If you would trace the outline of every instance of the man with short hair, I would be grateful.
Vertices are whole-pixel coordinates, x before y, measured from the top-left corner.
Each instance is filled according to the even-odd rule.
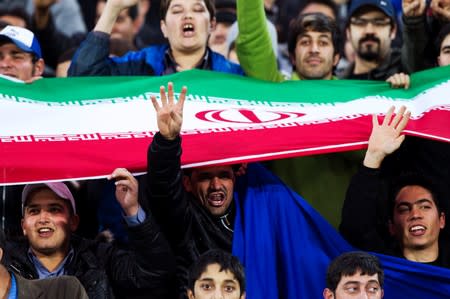
[[[41,48],[39,42],[33,33],[27,29],[20,27],[12,26],[8,26],[0,31],[0,74],[15,78],[22,81],[31,82],[42,77],[44,70],[45,64],[42,58]]]
[[[27,241],[21,242],[9,242],[5,252],[5,264],[17,273],[28,279],[55,277],[63,274],[76,276],[84,286],[90,298],[108,298],[140,295],[145,294],[159,298],[164,298],[168,295],[174,272],[174,260],[166,240],[152,220],[140,207],[137,200],[138,194],[138,183],[128,171],[119,168],[112,173],[110,179],[116,180],[116,197],[123,211],[130,241],[130,248],[126,250],[109,243],[89,240],[77,237],[74,233],[79,223],[75,201],[72,194],[65,184],[61,182],[26,185],[22,194],[23,211],[22,228]]]
[[[355,61],[344,70],[343,78],[348,79],[373,80],[384,80],[397,73],[406,72],[401,51],[398,49],[392,49],[391,44],[397,32],[394,9],[390,0],[355,0],[351,2],[349,11],[346,30],[347,38],[351,43],[355,51]]]
[[[315,79],[333,79],[333,67],[339,62],[338,31],[335,21],[322,14],[316,13],[304,14],[292,21],[289,32],[288,45],[289,54],[294,70],[290,76],[292,80]],[[285,75],[278,71],[277,58],[271,46],[271,40],[266,25],[263,0],[242,0],[237,2],[239,34],[236,44],[239,61],[246,74],[251,77],[274,82],[280,82],[287,79]]]
[[[214,298],[235,299],[245,299],[246,289],[246,282],[244,269],[238,258],[225,251],[218,249],[213,249],[202,254],[194,264],[190,267],[188,275],[188,289],[187,294],[189,299],[210,299]]]
[[[384,272],[377,257],[364,252],[347,252],[334,259],[330,264],[327,270],[326,283],[326,287],[323,292],[323,299],[343,299],[360,298],[381,299],[384,294],[383,286],[384,284]]]
[[[88,297],[83,287],[75,277],[68,276],[64,276],[38,280],[28,280],[23,278],[18,275],[8,271],[3,264],[0,264],[0,298],[16,298],[20,299],[24,298],[29,299],[39,298],[43,299],[48,298],[50,299],[59,298],[87,299]],[[0,261],[2,261],[3,252],[3,248],[5,248],[6,242],[3,230],[0,229]]]
[[[401,133],[408,121],[410,113],[405,113],[405,107],[401,108],[394,117],[394,106],[385,115],[383,122],[379,124],[377,118],[373,115],[373,127],[363,164],[357,174],[353,177],[349,186],[342,210],[341,223],[339,229],[344,238],[355,247],[366,250],[402,257],[412,261],[450,268],[450,257],[447,242],[443,237],[442,230],[445,226],[445,215],[442,205],[440,185],[424,175],[412,173],[403,174],[395,179],[388,178],[380,169],[384,159],[399,148],[405,138]]]
[[[159,131],[154,137],[148,151],[148,202],[151,210],[162,230],[166,235],[177,257],[177,272],[180,298],[186,298],[187,276],[189,266],[195,262],[200,255],[208,250],[216,248],[231,252],[236,210],[233,194],[236,176],[235,169],[230,165],[206,166],[188,169],[183,173],[181,166],[181,138],[180,133],[182,122],[184,101],[186,96],[186,88],[183,88],[177,101],[175,104],[173,85],[169,83],[167,96],[163,86],[160,91],[161,103],[160,105],[153,96],[152,100],[156,113]]]

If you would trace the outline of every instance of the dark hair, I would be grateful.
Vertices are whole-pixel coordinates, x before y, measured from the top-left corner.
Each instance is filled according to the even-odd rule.
[[[300,14],[308,5],[312,4],[316,4],[323,5],[329,7],[332,11],[335,18],[336,20],[338,17],[338,7],[334,1],[332,0],[308,0],[304,2],[300,9],[299,8]]]
[[[381,288],[383,288],[384,282],[384,273],[379,260],[376,256],[363,252],[356,251],[354,252],[347,252],[342,254],[333,260],[328,267],[326,281],[326,287],[334,293],[340,281],[343,276],[353,276],[357,271],[361,271],[361,275],[371,275],[378,274],[378,280]]]
[[[435,45],[437,50],[437,53],[440,53],[441,47],[444,40],[450,33],[450,23],[448,23],[442,27],[435,41]]]
[[[443,202],[441,199],[442,195],[442,191],[440,186],[432,181],[431,179],[423,175],[416,173],[405,173],[400,176],[392,182],[389,188],[389,216],[392,221],[394,211],[396,198],[403,187],[416,185],[422,187],[430,192],[433,200],[439,212],[440,213],[444,211],[442,204]]]
[[[161,0],[160,5],[160,19],[162,20],[166,19],[165,18],[171,2],[173,0]],[[212,20],[215,16],[216,11],[215,4],[215,0],[204,0],[204,2],[210,14],[210,19]]]
[[[12,6],[14,7],[6,8],[0,8],[0,16],[6,16],[4,15],[12,16],[23,19],[25,23],[26,28],[30,29],[30,24],[31,24],[29,15],[26,11],[22,6]]]
[[[195,167],[191,167],[193,168],[184,168],[183,171],[183,175],[189,176],[190,177],[195,169],[197,168]],[[242,165],[243,164],[233,164],[231,165],[230,165],[234,173],[235,173],[239,170]]]
[[[6,243],[6,239],[5,234],[3,230],[4,229],[0,229],[0,247],[1,249],[5,247]]]
[[[233,256],[231,253],[218,249],[212,249],[200,255],[200,256],[191,266],[188,273],[188,289],[194,291],[195,283],[206,270],[209,265],[216,264],[220,265],[220,271],[227,271],[231,272],[239,283],[240,287],[240,293],[241,295],[245,292],[246,288],[246,284],[244,268],[237,257]]]
[[[321,13],[309,13],[307,14],[303,14],[298,17],[290,23],[289,35],[288,38],[288,50],[291,56],[295,56],[295,50],[298,38],[298,37],[306,32],[314,31],[319,32],[330,32],[333,44],[334,50],[334,54],[337,54],[339,51],[339,39],[338,28],[335,21]]]

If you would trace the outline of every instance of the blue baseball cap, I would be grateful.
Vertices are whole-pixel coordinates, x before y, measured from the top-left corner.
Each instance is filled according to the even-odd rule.
[[[33,32],[25,28],[14,26],[8,25],[4,29],[0,31],[0,42],[5,41],[11,42],[15,44],[19,48],[25,52],[32,53],[39,59],[42,58],[41,48],[39,43]]]
[[[393,6],[391,0],[352,0],[350,6],[349,12],[348,15],[348,19],[350,19],[356,11],[363,7],[367,6],[371,6],[376,8],[380,10],[389,17],[393,20],[395,20],[395,14]]]

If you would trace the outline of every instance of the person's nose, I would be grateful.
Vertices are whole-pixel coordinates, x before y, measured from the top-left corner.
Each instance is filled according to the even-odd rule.
[[[422,211],[419,207],[413,206],[410,214],[410,218],[411,220],[420,219],[423,217],[422,212]]]
[[[372,22],[369,21],[366,26],[365,29],[366,34],[368,33],[372,33],[372,34],[375,32],[375,28]]]
[[[220,190],[221,186],[221,183],[219,178],[217,177],[213,177],[210,182],[210,188],[213,190]]]

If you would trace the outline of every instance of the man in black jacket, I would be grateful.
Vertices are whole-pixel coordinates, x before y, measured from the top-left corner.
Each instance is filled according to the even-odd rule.
[[[22,195],[23,211],[22,228],[27,240],[21,243],[10,242],[5,249],[5,263],[11,270],[27,279],[45,278],[66,275],[76,276],[84,286],[90,298],[124,298],[144,295],[148,298],[167,298],[174,269],[174,263],[169,246],[150,216],[141,209],[138,203],[138,183],[126,169],[115,169],[110,178],[116,180],[116,198],[124,212],[124,217],[127,224],[130,242],[130,249],[126,250],[117,247],[110,243],[105,243],[83,239],[72,234],[78,226],[79,221],[73,196],[65,184],[61,182],[29,185],[25,186]]]
[[[169,82],[167,99],[164,88],[161,89],[161,105],[159,105],[153,97],[153,104],[157,113],[157,119],[159,131],[155,136],[148,150],[148,169],[149,203],[151,209],[177,256],[177,272],[180,288],[178,292],[182,298],[186,296],[187,276],[188,268],[203,253],[211,249],[217,248],[231,252],[235,212],[233,197],[235,174],[233,167],[229,165],[201,167],[188,170],[183,175],[180,159],[182,150],[180,133],[182,122],[183,106],[187,88],[183,88],[177,104],[174,100],[173,87]]]
[[[445,226],[445,215],[443,207],[443,200],[439,186],[433,181],[422,175],[412,174],[405,174],[396,179],[387,179],[380,170],[382,161],[399,148],[405,138],[401,133],[405,127],[410,115],[404,107],[393,117],[394,108],[390,109],[383,122],[379,124],[374,115],[372,132],[363,165],[358,173],[353,177],[348,189],[342,212],[342,221],[340,225],[340,232],[351,244],[361,249],[403,257],[412,261],[430,264],[450,268],[450,257],[446,248],[443,230]]]

